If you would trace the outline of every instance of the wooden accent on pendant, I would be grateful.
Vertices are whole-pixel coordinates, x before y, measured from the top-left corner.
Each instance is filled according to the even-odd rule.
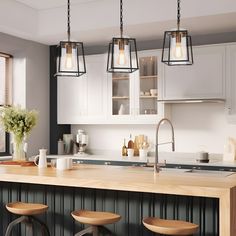
[[[17,202],[7,203],[6,207],[8,211],[14,214],[27,216],[41,214],[47,211],[48,207],[47,205],[35,203],[31,203]]]
[[[197,232],[199,226],[195,224],[189,222],[177,220],[169,220],[161,219],[153,217],[148,217],[143,219],[143,223],[145,227],[149,229],[150,231],[161,234],[168,235],[192,235]]]
[[[87,224],[96,226],[110,224],[114,223],[120,220],[121,218],[121,216],[117,214],[108,212],[100,212],[83,210],[79,210],[71,213],[72,217],[77,221],[84,224]]]

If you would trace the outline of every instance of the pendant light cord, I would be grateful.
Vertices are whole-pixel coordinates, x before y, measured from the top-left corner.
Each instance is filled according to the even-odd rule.
[[[120,0],[120,30],[121,38],[123,38],[123,0]]]
[[[177,29],[179,32],[180,26],[180,16],[181,18],[180,12],[181,8],[180,7],[180,0],[177,0]]]
[[[68,41],[70,41],[70,0],[68,0],[67,9],[67,31]]]

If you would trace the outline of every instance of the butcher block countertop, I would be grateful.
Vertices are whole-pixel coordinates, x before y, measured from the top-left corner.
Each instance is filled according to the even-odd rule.
[[[163,169],[158,173],[154,173],[153,168],[149,167],[137,167],[94,165],[78,164],[70,170],[61,171],[50,167],[41,169],[36,166],[25,166],[3,165],[0,166],[0,181],[50,185],[78,187],[126,191],[131,191],[157,193],[173,194],[210,197],[219,197],[227,191],[236,186],[236,173],[228,172],[218,172],[220,173],[225,173],[225,175],[217,174],[218,173],[213,171],[198,173],[189,173],[182,169]]]
[[[60,171],[50,167],[44,169],[40,169],[35,166],[26,166],[28,167],[0,165],[0,181],[5,182],[11,182],[60,186],[73,187],[91,188],[111,190],[144,192],[194,196],[210,197],[219,198],[220,210],[220,236],[235,236],[236,228],[236,173],[221,173],[216,172],[188,173],[183,170],[163,170],[155,174],[152,168],[144,167],[105,166],[97,165],[90,165],[80,164],[75,166],[70,170]]]

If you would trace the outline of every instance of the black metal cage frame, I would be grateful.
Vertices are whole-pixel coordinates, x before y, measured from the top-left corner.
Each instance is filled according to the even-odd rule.
[[[163,46],[162,51],[162,59],[161,61],[169,66],[175,66],[188,65],[192,65],[193,63],[193,56],[192,43],[191,36],[188,35],[188,31],[186,30],[172,30],[168,31],[165,31],[164,36]],[[186,45],[187,59],[185,60],[171,60],[170,57],[171,41],[171,37],[172,39],[173,35],[179,35],[177,34],[182,35],[180,34],[185,35],[186,39]],[[165,56],[167,52],[167,57]],[[165,59],[166,58],[168,59]]]
[[[56,72],[55,76],[65,76],[74,77],[78,77],[86,73],[86,68],[84,52],[84,47],[82,42],[68,41],[60,41],[60,43],[57,47],[57,74]],[[64,49],[66,44],[71,44],[72,49],[73,48],[77,48],[76,49],[77,56],[76,54],[77,62],[77,66],[78,70],[74,71],[68,70],[69,71],[65,71],[61,70],[61,51],[63,47]],[[83,64],[83,70],[81,70],[79,63],[80,57]]]
[[[111,43],[109,43],[108,57],[107,64],[107,72],[114,73],[131,73],[139,69],[139,65],[137,51],[136,40],[135,38],[113,37]],[[120,41],[122,40],[127,43],[130,47],[129,54],[129,63],[130,67],[116,67],[114,64],[114,48],[118,41]],[[135,60],[134,64],[133,61],[133,60]]]

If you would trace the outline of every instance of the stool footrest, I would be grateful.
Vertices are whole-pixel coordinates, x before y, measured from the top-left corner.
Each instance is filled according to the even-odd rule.
[[[32,216],[22,216],[18,218],[9,223],[9,224],[6,231],[5,236],[11,236],[12,231],[13,229],[17,224],[24,223],[26,224],[27,230],[28,231],[33,233],[33,224],[34,222],[38,224],[41,228],[42,235],[49,236],[50,236],[50,232],[49,232],[48,228],[45,223],[44,223],[38,219]]]

